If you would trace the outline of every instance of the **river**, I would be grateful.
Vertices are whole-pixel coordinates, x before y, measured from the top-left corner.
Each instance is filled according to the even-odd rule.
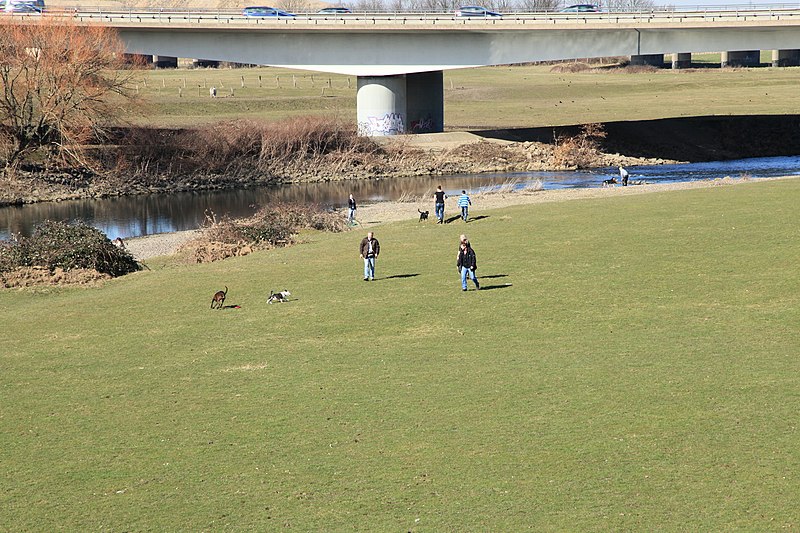
[[[314,203],[334,207],[345,206],[350,192],[362,204],[396,200],[403,195],[431,195],[439,183],[450,196],[464,189],[473,192],[511,182],[520,187],[540,179],[544,189],[599,187],[604,179],[618,175],[616,167],[581,171],[503,173],[343,181],[254,188],[242,190],[208,191],[49,202],[0,208],[0,239],[7,240],[13,234],[30,235],[37,224],[46,219],[65,221],[83,221],[99,229],[111,238],[119,237],[126,238],[198,228],[204,222],[206,212],[218,216],[244,217],[253,213],[255,206],[278,202]],[[665,183],[747,176],[755,179],[800,174],[800,156],[791,156],[671,165],[629,167],[630,180],[645,180],[649,183]]]

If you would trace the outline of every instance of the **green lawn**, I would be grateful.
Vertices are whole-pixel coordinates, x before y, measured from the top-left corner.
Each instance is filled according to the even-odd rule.
[[[800,279],[797,275],[800,179],[775,182],[516,207],[474,214],[489,217],[466,225],[477,254],[484,290],[461,293],[454,262],[460,222],[445,227],[408,221],[374,229],[382,245],[377,282],[363,283],[357,249],[362,232],[305,235],[306,244],[206,265],[184,266],[154,261],[150,269],[95,288],[0,292],[2,399],[0,414],[0,531],[272,531],[452,531],[777,530],[798,528],[800,441],[797,404],[800,397]],[[211,295],[226,284],[230,288],[227,303],[242,309],[209,310]],[[268,291],[290,288],[296,301],[267,306]]]
[[[687,116],[722,115],[795,114],[800,101],[796,88],[800,77],[800,68],[712,69],[708,68],[674,71],[668,69],[634,74],[618,69],[573,73],[553,73],[550,66],[512,66],[446,71],[444,77],[446,130],[534,127],[623,120],[637,120]],[[139,94],[147,104],[146,116],[130,117],[135,122],[163,125],[187,125],[246,117],[272,120],[311,115],[337,116],[350,121],[356,121],[356,78],[339,75],[317,74],[273,68],[238,69],[159,70],[141,72]],[[210,99],[209,87],[218,87],[219,98]],[[701,63],[707,56],[697,56]]]

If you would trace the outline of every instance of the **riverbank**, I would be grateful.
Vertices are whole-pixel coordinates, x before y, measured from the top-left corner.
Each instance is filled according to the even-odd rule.
[[[791,176],[787,177],[753,179],[745,178],[727,178],[688,182],[657,184],[647,184],[623,187],[546,190],[534,190],[530,189],[517,191],[503,190],[478,193],[472,196],[473,206],[470,211],[472,217],[476,217],[489,210],[518,205],[600,198],[608,198],[661,192],[758,183],[780,179],[800,179],[800,177]],[[359,207],[357,214],[358,226],[353,229],[358,230],[391,222],[418,219],[418,210],[430,211],[428,223],[435,223],[430,199],[419,199],[411,202],[383,202]],[[201,230],[191,230],[172,233],[152,235],[128,240],[126,245],[136,259],[142,261],[159,256],[175,255],[182,245],[201,235]],[[453,218],[459,213],[454,196],[446,201],[446,218]],[[464,224],[459,218],[450,224],[463,225],[468,228],[470,223]]]
[[[601,167],[655,165],[679,162],[675,160],[653,157],[626,156],[621,153],[606,153],[598,149],[594,142],[588,147],[570,150],[565,139],[559,144],[536,141],[516,141],[464,132],[435,133],[363,140],[370,145],[361,152],[319,155],[309,160],[299,156],[288,161],[273,173],[261,173],[256,163],[249,167],[225,173],[217,173],[203,170],[189,173],[155,174],[132,173],[125,175],[108,172],[102,175],[80,170],[57,172],[33,169],[13,177],[0,177],[0,205],[19,205],[42,202],[120,196],[250,188],[259,186],[387,178],[398,179],[417,176],[566,170]],[[574,138],[582,138],[578,132]]]

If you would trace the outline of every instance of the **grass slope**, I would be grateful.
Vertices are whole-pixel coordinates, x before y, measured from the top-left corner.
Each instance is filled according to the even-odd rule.
[[[798,427],[800,284],[797,274],[800,179],[740,186],[516,207],[493,212],[466,227],[477,253],[484,291],[462,293],[454,266],[457,238],[465,226],[401,223],[375,229],[383,249],[375,283],[361,282],[360,233],[308,235],[306,244],[209,265],[177,267],[163,264],[92,290],[0,291],[2,398],[0,417],[0,525],[4,531],[95,530],[391,530],[762,530],[798,527]],[[266,305],[268,290],[289,288],[297,299],[287,305]],[[228,303],[242,309],[208,310],[212,293],[228,285]]]
[[[662,70],[651,72],[633,73],[618,69],[599,69],[577,73],[550,73],[551,66],[488,67],[447,71],[444,76],[445,122],[448,130],[530,127],[624,120],[640,120],[688,116],[727,115],[795,114],[798,106],[797,68],[779,68]],[[296,116],[333,115],[355,121],[356,81],[354,77],[265,67],[249,69],[152,70],[142,72],[138,93],[148,105],[147,114],[130,120],[159,125],[187,125],[240,118],[275,120]],[[219,98],[210,99],[210,86],[217,86]]]

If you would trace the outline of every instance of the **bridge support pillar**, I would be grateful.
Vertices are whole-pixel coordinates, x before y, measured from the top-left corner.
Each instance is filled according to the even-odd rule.
[[[800,50],[773,50],[772,55],[772,66],[777,67],[800,66]]]
[[[169,56],[153,55],[153,63],[156,68],[177,68],[178,64],[178,58],[176,57]]]
[[[444,92],[443,71],[406,74],[407,94],[407,107],[408,123],[407,127],[409,133],[429,133],[442,132],[444,128]]]
[[[748,51],[732,51],[722,52],[721,57],[721,67],[750,67],[760,65],[760,50],[752,50]]]
[[[370,136],[388,136],[408,133],[443,132],[444,103],[443,75],[440,71],[412,74],[388,76],[359,76],[357,83],[357,116],[359,135]]]
[[[654,66],[659,68],[663,67],[664,61],[664,54],[647,54],[643,55],[632,55],[630,58],[630,65],[639,66]]]
[[[195,68],[218,68],[220,62],[215,60],[197,59],[192,59],[192,66]]]
[[[672,69],[676,69],[691,68],[691,53],[672,53]]]

